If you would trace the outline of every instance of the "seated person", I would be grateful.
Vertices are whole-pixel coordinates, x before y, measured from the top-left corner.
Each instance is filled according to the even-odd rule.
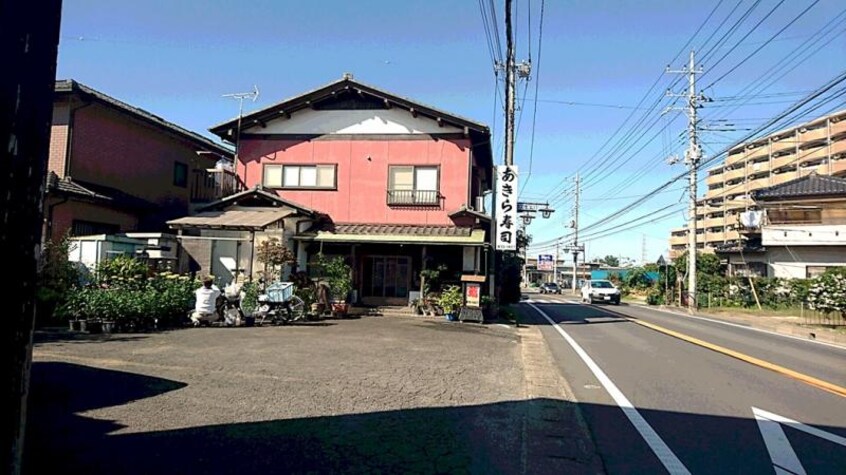
[[[203,285],[195,291],[195,309],[191,316],[191,320],[194,326],[199,326],[202,321],[214,321],[216,318],[216,308],[217,300],[221,293],[220,289],[213,284],[214,281],[212,276],[205,276],[202,281]]]

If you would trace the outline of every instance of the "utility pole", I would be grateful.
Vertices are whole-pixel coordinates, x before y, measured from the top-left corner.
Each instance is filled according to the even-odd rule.
[[[513,165],[514,144],[514,136],[516,97],[515,91],[516,81],[516,71],[514,55],[514,48],[512,30],[512,0],[505,0],[505,18],[507,42],[506,63],[506,110],[505,133],[506,133],[504,150],[505,152],[505,165],[509,166]]]
[[[645,266],[647,262],[646,260],[647,258],[646,238],[646,234],[642,234],[642,249],[641,262],[641,266]]]
[[[574,294],[577,289],[578,261],[579,248],[578,239],[579,217],[580,195],[580,178],[577,172],[575,179],[574,217],[572,225],[574,234],[573,253],[573,269],[572,290]]]
[[[558,283],[558,270],[557,266],[559,258],[559,243],[560,242],[556,241],[555,250],[555,255],[553,265],[553,282]]]
[[[678,70],[670,70],[668,65],[666,73],[686,74],[688,78],[688,94],[673,94],[668,91],[666,96],[677,97],[686,97],[688,101],[686,111],[688,118],[688,148],[685,153],[685,163],[689,169],[689,205],[688,228],[688,299],[687,306],[690,313],[695,312],[697,306],[696,297],[696,288],[697,284],[696,273],[696,230],[697,170],[702,154],[697,133],[697,110],[701,101],[705,99],[703,95],[696,93],[696,75],[702,73],[702,69],[697,70],[695,66],[695,52],[691,50],[689,58],[689,66]]]

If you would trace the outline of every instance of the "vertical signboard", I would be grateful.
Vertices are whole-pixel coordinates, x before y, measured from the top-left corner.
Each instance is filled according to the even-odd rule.
[[[542,271],[552,271],[554,266],[553,263],[553,255],[538,255],[537,266],[537,270]]]
[[[496,187],[496,197],[495,249],[516,251],[517,237],[517,222],[518,170],[516,166],[497,166]]]
[[[467,283],[465,289],[465,304],[467,307],[478,308],[480,305],[481,285],[477,283]]]

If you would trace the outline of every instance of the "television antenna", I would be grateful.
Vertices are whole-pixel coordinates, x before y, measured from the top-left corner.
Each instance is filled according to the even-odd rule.
[[[236,99],[239,101],[239,108],[235,142],[235,154],[233,166],[233,172],[236,178],[238,177],[237,170],[237,165],[239,158],[239,149],[241,126],[243,111],[243,105],[244,99],[250,98],[252,102],[256,101],[260,93],[256,84],[253,90],[254,91],[237,93],[223,94],[222,97],[226,97]]]

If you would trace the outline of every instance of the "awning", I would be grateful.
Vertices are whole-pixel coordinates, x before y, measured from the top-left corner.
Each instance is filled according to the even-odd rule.
[[[171,228],[178,229],[192,228],[203,229],[216,229],[239,230],[260,231],[294,213],[292,209],[269,209],[267,210],[232,210],[203,212],[195,215],[172,220],[167,223]]]
[[[384,225],[348,224],[339,224],[332,226],[332,230],[320,230],[299,234],[294,239],[327,243],[368,243],[401,244],[452,245],[473,246],[483,246],[485,242],[485,231],[481,229],[466,228],[449,226]]]

